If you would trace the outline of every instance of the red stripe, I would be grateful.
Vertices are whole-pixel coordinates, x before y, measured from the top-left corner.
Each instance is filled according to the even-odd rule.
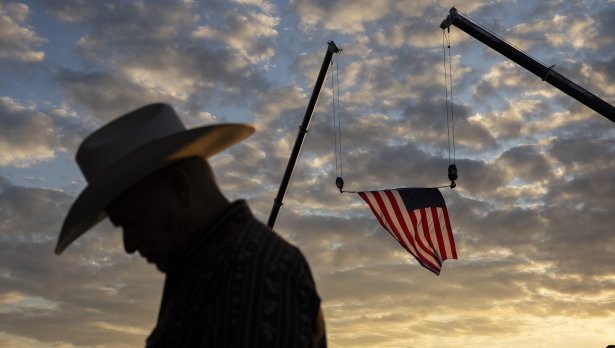
[[[448,236],[453,259],[457,259],[457,256],[455,243],[449,218],[448,213],[446,208],[442,208],[444,218],[447,229]]]
[[[385,204],[384,203],[381,196],[380,196],[379,192],[374,192],[374,196],[382,212],[389,224],[390,232],[394,233],[395,236],[398,242],[409,252],[411,252],[410,251],[406,245],[402,242],[402,239],[395,227],[389,214]]]
[[[433,223],[435,233],[438,241],[438,245],[440,253],[441,259],[445,261],[448,257],[447,256],[445,245],[443,238],[439,220],[438,212],[436,207],[430,207]]]
[[[408,241],[414,250],[410,253],[418,259],[418,253],[415,246],[414,239],[411,234],[406,224],[402,214],[400,208],[397,203],[397,201],[391,191],[384,191],[389,200],[401,227]]]

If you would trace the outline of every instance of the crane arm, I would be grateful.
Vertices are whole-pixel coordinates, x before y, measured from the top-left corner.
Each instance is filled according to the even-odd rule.
[[[308,131],[309,124],[326,75],[328,66],[331,62],[334,53],[338,53],[341,49],[337,47],[333,41],[329,41],[323,62],[321,67],[301,125],[286,168],[277,194],[274,200],[274,204],[270,213],[267,225],[271,228],[273,228],[280,209],[283,204],[283,199],[302,145],[305,137]]]
[[[504,41],[484,28],[459,13],[455,7],[451,7],[448,15],[440,25],[443,30],[449,28],[453,25],[510,59],[514,62],[533,73],[548,83],[577,100],[613,122],[615,122],[615,107],[567,78],[561,74],[553,70],[553,66],[548,67],[537,61]]]

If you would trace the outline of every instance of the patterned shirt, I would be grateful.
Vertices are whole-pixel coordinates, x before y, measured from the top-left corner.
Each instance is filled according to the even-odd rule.
[[[308,264],[300,251],[253,217],[245,201],[241,200],[233,203],[222,213],[199,229],[190,243],[173,255],[166,278],[157,325],[147,340],[147,347],[243,347],[247,348],[268,347],[313,347],[319,330],[318,325],[320,302]],[[326,340],[323,335],[317,346],[326,348]],[[323,325],[320,334],[325,335]]]

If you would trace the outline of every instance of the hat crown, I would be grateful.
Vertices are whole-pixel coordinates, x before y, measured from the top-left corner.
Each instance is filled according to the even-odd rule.
[[[157,103],[142,107],[117,118],[94,132],[83,141],[76,154],[76,160],[84,176],[88,182],[92,182],[108,168],[121,159],[141,147],[160,138],[184,131],[185,127],[171,106],[163,103]]]

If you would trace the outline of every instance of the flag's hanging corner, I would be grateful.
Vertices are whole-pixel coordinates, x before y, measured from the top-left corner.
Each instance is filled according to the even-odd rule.
[[[400,245],[413,256],[421,265],[435,274],[439,275],[444,261],[448,259],[457,259],[457,253],[450,220],[444,199],[438,188],[401,188],[378,191],[370,191],[358,192],[359,196],[367,203],[379,222]]]

